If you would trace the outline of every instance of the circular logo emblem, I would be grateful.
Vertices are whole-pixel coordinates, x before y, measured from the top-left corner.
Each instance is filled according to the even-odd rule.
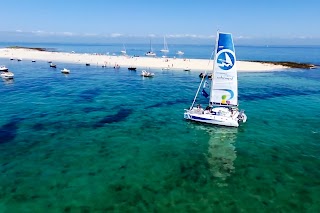
[[[234,52],[228,49],[224,49],[220,51],[219,52],[217,56],[217,60],[216,62],[221,69],[226,71],[232,69],[235,63],[235,57]]]

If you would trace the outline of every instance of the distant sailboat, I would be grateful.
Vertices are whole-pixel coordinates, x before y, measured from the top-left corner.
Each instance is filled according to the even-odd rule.
[[[121,50],[121,53],[125,55],[126,55],[127,52],[126,51],[125,45],[123,43],[123,50]]]
[[[152,48],[151,39],[150,40],[150,50],[144,55],[149,56],[155,57],[156,55],[156,53],[154,53]]]
[[[168,53],[169,51],[166,40],[165,35],[164,38],[164,48],[160,50],[160,51],[164,53]]]
[[[247,118],[243,111],[239,111],[238,106],[238,84],[236,64],[236,59],[234,46],[232,36],[230,33],[225,33],[217,32],[217,39],[215,47],[215,53],[213,71],[213,75],[209,95],[205,90],[206,84],[205,80],[206,73],[204,74],[190,109],[185,110],[184,117],[186,119],[206,123],[225,126],[238,127],[240,122],[246,122]],[[194,107],[198,95],[203,84],[203,88],[201,92],[204,97],[209,98],[209,104],[204,110],[200,106]]]

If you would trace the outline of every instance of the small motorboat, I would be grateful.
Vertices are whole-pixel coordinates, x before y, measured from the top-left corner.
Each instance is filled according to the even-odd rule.
[[[3,71],[8,71],[8,68],[3,65],[1,65],[0,68],[0,72]]]
[[[86,66],[90,66],[90,63],[86,63]]]
[[[17,59],[18,62],[19,60],[19,62],[23,60],[21,59]]]
[[[55,68],[56,68],[56,64],[50,63],[50,67]]]
[[[157,54],[151,51],[149,51],[144,55],[146,56],[150,56],[155,57],[156,55]]]
[[[135,71],[136,69],[136,67],[128,67],[128,71],[129,70]]]
[[[162,70],[170,70],[170,68],[169,67],[166,67],[162,68]]]
[[[10,58],[10,60],[14,60],[14,58]]]
[[[37,62],[34,60],[32,60],[32,62]]]
[[[187,68],[184,69],[184,71],[191,71],[191,69],[187,67]]]
[[[2,73],[0,74],[2,78],[7,79],[13,79],[14,78],[14,74],[12,72],[8,71],[2,71],[4,72],[0,72]]]
[[[176,54],[179,55],[184,55],[184,52],[179,50]]]
[[[61,70],[61,73],[68,74],[70,73],[70,70],[69,70],[65,68]]]
[[[142,70],[141,75],[141,76],[146,77],[153,77],[154,75],[154,73],[148,72],[146,70]]]
[[[48,61],[48,63],[52,63],[52,61]]]

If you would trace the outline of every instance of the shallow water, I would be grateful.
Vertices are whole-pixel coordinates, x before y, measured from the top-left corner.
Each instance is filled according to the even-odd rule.
[[[194,72],[151,70],[156,73],[154,78],[143,78],[136,72],[122,68],[118,70],[73,64],[59,64],[57,69],[50,68],[46,62],[11,61],[0,58],[0,64],[6,64],[15,74],[15,80],[0,82],[1,113],[0,118],[0,163],[1,167],[0,186],[0,212],[239,212],[244,211],[275,212],[320,212],[320,173],[318,169],[320,162],[320,105],[320,70],[297,70],[293,72],[253,73],[239,73],[240,107],[246,110],[248,121],[237,129],[198,124],[183,120],[183,109],[188,108],[199,83],[198,73]],[[64,66],[72,71],[70,75],[64,75],[59,72]],[[198,101],[207,102],[203,96]]]

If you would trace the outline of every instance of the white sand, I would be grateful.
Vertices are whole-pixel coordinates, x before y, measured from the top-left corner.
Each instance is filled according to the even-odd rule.
[[[143,69],[146,68],[156,68],[160,69],[168,67],[172,70],[183,70],[187,68],[191,69],[191,71],[206,71],[212,70],[213,64],[212,60],[196,59],[187,59],[159,58],[139,57],[117,56],[86,54],[40,51],[28,49],[20,49],[4,48],[0,50],[0,58],[8,58],[27,60],[47,61],[51,61],[56,64],[60,62],[69,63],[76,63],[85,65],[86,63],[90,63],[90,65],[95,65],[99,66],[106,65],[109,67],[113,67],[116,63],[121,67],[128,67],[132,66]],[[238,71],[245,72],[256,72],[279,71],[286,69],[286,67],[279,65],[275,65],[256,62],[237,61],[237,65]]]

